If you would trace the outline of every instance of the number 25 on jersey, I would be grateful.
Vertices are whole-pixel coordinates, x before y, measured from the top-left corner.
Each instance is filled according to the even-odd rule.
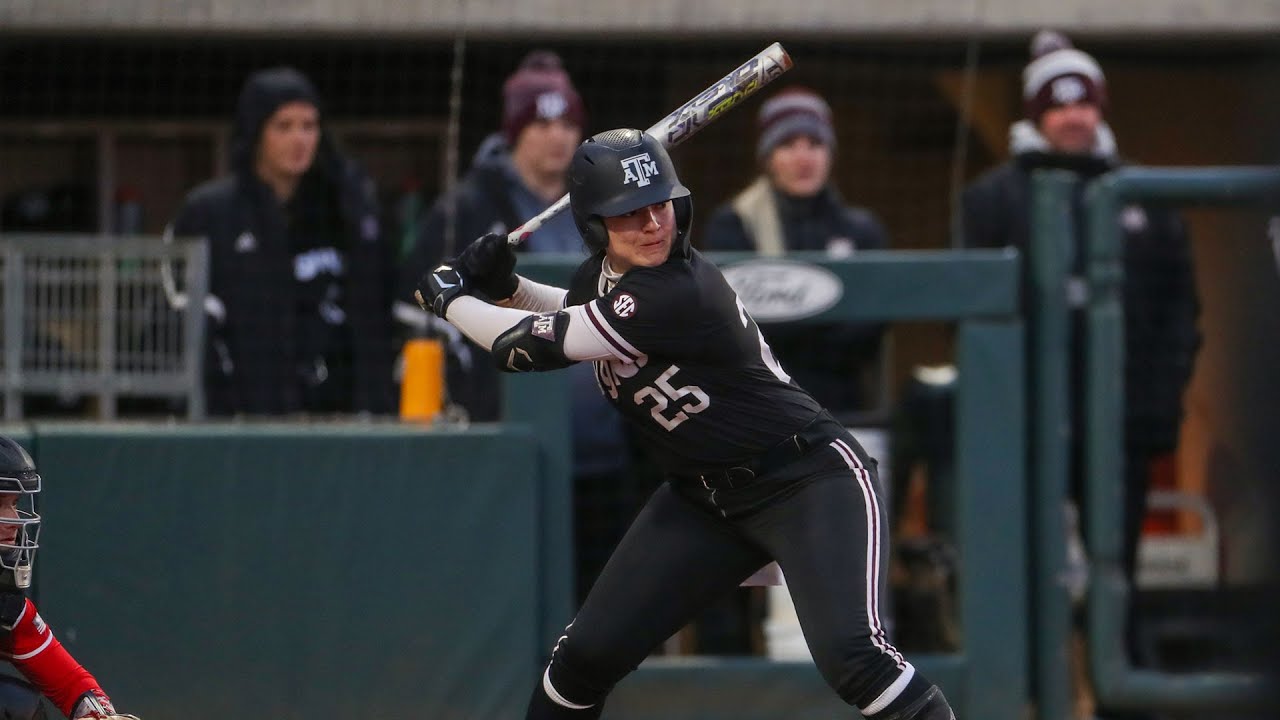
[[[636,405],[644,405],[648,400],[652,400],[653,406],[650,410],[651,416],[668,432],[672,431],[692,415],[701,412],[710,406],[710,399],[702,389],[694,385],[679,387],[672,386],[671,379],[679,370],[678,366],[672,365],[655,380],[653,385],[643,387],[634,394],[633,398]],[[674,411],[668,415],[669,409]]]

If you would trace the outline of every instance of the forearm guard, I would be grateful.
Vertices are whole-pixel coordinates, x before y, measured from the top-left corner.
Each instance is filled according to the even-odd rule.
[[[569,315],[563,311],[528,316],[498,337],[493,345],[492,355],[499,370],[506,372],[522,372],[555,370],[569,366],[574,362],[566,357],[563,346],[565,333],[569,322]]]

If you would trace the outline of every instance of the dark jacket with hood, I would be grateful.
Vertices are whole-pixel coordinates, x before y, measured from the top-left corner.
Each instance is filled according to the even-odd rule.
[[[210,254],[205,386],[210,415],[278,415],[295,413],[365,412],[383,415],[397,410],[393,392],[391,315],[386,276],[390,255],[381,238],[375,192],[371,180],[340,154],[323,126],[315,158],[291,199],[282,204],[255,172],[256,150],[266,121],[283,105],[299,100],[320,107],[317,95],[309,80],[293,69],[281,68],[257,72],[248,79],[239,98],[231,144],[231,175],[206,182],[189,193],[171,228],[175,236],[207,237]]]
[[[1116,219],[1124,227],[1125,402],[1127,447],[1147,453],[1167,452],[1176,446],[1182,415],[1182,394],[1188,382],[1199,343],[1197,321],[1199,306],[1195,289],[1190,248],[1184,224],[1176,213],[1164,207],[1131,205]],[[1095,151],[1088,155],[1065,155],[1053,152],[1031,122],[1022,120],[1011,128],[1012,159],[980,176],[962,193],[964,247],[1017,247],[1023,254],[1023,288],[1030,288],[1030,264],[1026,260],[1030,235],[1031,172],[1044,168],[1068,169],[1080,177],[1075,196],[1076,226],[1082,248],[1084,227],[1082,196],[1086,182],[1120,165],[1113,136],[1105,124],[1100,125]],[[1075,313],[1071,382],[1079,390],[1083,376],[1083,342],[1081,313]],[[1082,414],[1079,407],[1073,414],[1077,434],[1083,430]],[[1073,273],[1083,275],[1083,257],[1077,253]]]
[[[707,224],[702,247],[709,251],[753,251],[767,255],[793,251],[823,251],[839,257],[860,250],[886,249],[889,235],[875,214],[866,208],[847,206],[835,188],[829,184],[812,198],[792,198],[777,192],[763,177],[731,201],[716,209]],[[885,327],[880,323],[832,323],[828,324],[760,323],[761,330],[783,367],[824,406],[840,416],[871,409],[878,391],[871,387]]]

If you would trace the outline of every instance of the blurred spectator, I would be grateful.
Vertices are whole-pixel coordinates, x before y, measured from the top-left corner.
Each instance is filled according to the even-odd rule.
[[[703,242],[706,251],[752,251],[771,257],[794,251],[824,251],[832,257],[845,257],[860,249],[882,249],[888,246],[887,232],[869,209],[847,206],[831,180],[836,142],[831,111],[826,101],[812,90],[792,86],[762,103],[758,117],[757,158],[762,172],[754,182],[710,216]],[[879,395],[870,386],[870,371],[878,360],[884,328],[882,324],[852,324],[800,325],[761,323],[762,331],[780,362],[798,383],[838,417],[869,408]]]
[[[338,151],[321,121],[319,97],[310,81],[295,69],[283,67],[259,71],[249,76],[240,93],[231,139],[231,175],[204,183],[188,194],[171,228],[176,236],[205,236],[210,245],[206,389],[210,414],[278,415],[298,412],[387,414],[394,411],[390,302],[383,279],[389,254],[381,239],[374,187],[366,175]]]
[[[1130,205],[1117,217],[1124,234],[1125,392],[1124,567],[1132,581],[1152,461],[1176,448],[1182,416],[1182,398],[1200,340],[1196,325],[1198,310],[1188,238],[1181,218],[1167,208]],[[1103,116],[1108,102],[1105,76],[1093,57],[1077,49],[1061,34],[1044,30],[1031,41],[1032,60],[1023,72],[1024,119],[1014,124],[1010,132],[1010,160],[979,177],[963,192],[963,245],[970,247],[1017,247],[1026,259],[1030,233],[1031,173],[1050,167],[1076,173],[1077,209],[1086,182],[1121,165],[1114,137]],[[1085,370],[1082,313],[1073,312],[1070,369],[1073,441],[1072,498],[1081,501],[1084,418],[1079,401]],[[1087,300],[1083,278],[1084,215],[1079,213],[1074,224],[1080,236],[1075,245],[1068,302],[1079,310]],[[1024,287],[1030,287],[1029,263],[1023,263]],[[1131,654],[1134,622],[1129,623]]]
[[[414,328],[439,327],[411,298],[415,284],[423,273],[483,234],[509,232],[566,194],[566,170],[580,139],[585,116],[583,103],[556,54],[544,50],[530,53],[504,84],[501,130],[487,137],[476,152],[471,167],[454,191],[437,199],[421,222],[417,241],[402,265],[400,290],[396,296],[396,316]],[[472,355],[483,358],[476,346],[455,333],[450,336],[447,386],[451,401],[464,407],[472,421],[494,421],[500,416],[501,402],[497,370],[488,361],[472,362]],[[567,211],[551,219],[517,248],[524,252],[584,253],[583,243]]]
[[[566,195],[568,165],[581,140],[586,117],[583,101],[555,52],[539,50],[529,53],[503,85],[501,129],[483,140],[471,167],[454,192],[437,199],[423,220],[416,244],[402,268],[402,288],[397,297],[397,314],[418,327],[429,326],[451,333],[446,383],[451,401],[464,407],[472,421],[496,421],[501,413],[500,377],[486,353],[443,323],[436,323],[412,301],[412,291],[422,274],[484,233],[507,233]],[[589,362],[570,367],[578,596],[581,601],[646,495],[633,486],[630,443],[620,416],[606,403]],[[556,215],[517,247],[518,252],[567,254],[585,259],[587,251],[568,211]]]

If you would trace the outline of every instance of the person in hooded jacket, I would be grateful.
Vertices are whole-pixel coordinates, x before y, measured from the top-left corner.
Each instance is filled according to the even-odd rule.
[[[567,172],[586,120],[584,104],[557,54],[539,49],[528,54],[503,84],[501,129],[483,141],[468,172],[453,192],[438,199],[425,217],[418,240],[401,269],[401,289],[395,315],[412,328],[429,327],[446,339],[448,350],[446,374],[450,400],[464,408],[471,421],[488,422],[501,418],[501,386],[496,368],[486,360],[484,351],[452,327],[408,301],[421,275],[458,251],[472,238],[488,233],[506,234],[551,205],[567,192]],[[642,473],[633,466],[631,440],[620,418],[609,407],[589,366],[582,365],[569,370],[572,443],[577,597],[581,601],[642,501]],[[519,253],[548,253],[586,257],[585,247],[568,211],[553,217],[515,248]]]
[[[210,415],[262,415],[354,413],[385,414],[395,412],[391,304],[386,278],[391,256],[381,234],[374,184],[354,162],[342,156],[322,123],[319,97],[312,83],[295,68],[280,67],[253,72],[240,92],[231,140],[231,175],[206,182],[189,193],[170,228],[173,236],[207,237],[210,255],[205,388]]]
[[[1168,208],[1131,204],[1115,219],[1123,228],[1124,267],[1125,409],[1124,565],[1128,578],[1133,579],[1152,460],[1175,450],[1182,419],[1182,395],[1190,379],[1200,338],[1196,323],[1199,311],[1188,236],[1182,219]],[[1024,289],[1032,286],[1027,253],[1031,234],[1031,175],[1037,169],[1061,169],[1075,173],[1075,227],[1079,234],[1071,273],[1083,277],[1086,226],[1082,199],[1085,183],[1122,165],[1113,133],[1103,118],[1107,103],[1106,80],[1098,63],[1059,33],[1044,30],[1032,40],[1032,59],[1022,74],[1025,118],[1013,125],[1010,132],[1011,159],[976,179],[962,194],[962,245],[969,247],[1015,247],[1021,252]],[[1085,369],[1083,323],[1084,293],[1070,290],[1084,287],[1082,282],[1071,282],[1068,294],[1073,310],[1070,370],[1071,398],[1080,398]],[[1079,404],[1071,408],[1073,445],[1071,496],[1078,502],[1082,494],[1084,410]],[[1130,652],[1138,654],[1130,621]]]
[[[415,329],[427,326],[446,335],[448,342],[447,388],[451,401],[463,407],[472,421],[493,421],[499,419],[501,403],[496,370],[479,358],[477,347],[445,323],[436,323],[416,305],[406,301],[422,274],[445,258],[455,255],[470,239],[488,233],[508,233],[561,198],[567,191],[566,172],[586,120],[583,102],[555,52],[541,50],[530,53],[503,85],[501,129],[485,138],[473,158],[472,165],[455,189],[437,199],[424,217],[416,243],[401,268],[395,313],[398,320]],[[552,218],[516,248],[520,252],[581,254],[585,251],[567,212]]]
[[[831,179],[837,141],[829,104],[816,92],[800,86],[784,89],[762,104],[757,117],[758,135],[756,153],[761,171],[754,182],[712,213],[707,224],[703,249],[710,251],[748,251],[776,257],[792,251],[821,251],[832,257],[846,257],[859,250],[887,248],[889,235],[877,216],[867,208],[847,205]],[[883,323],[835,323],[816,325],[785,323],[762,323],[762,330],[782,363],[814,397],[842,418],[873,409],[879,391],[872,387],[871,372],[880,356],[885,328]]]

